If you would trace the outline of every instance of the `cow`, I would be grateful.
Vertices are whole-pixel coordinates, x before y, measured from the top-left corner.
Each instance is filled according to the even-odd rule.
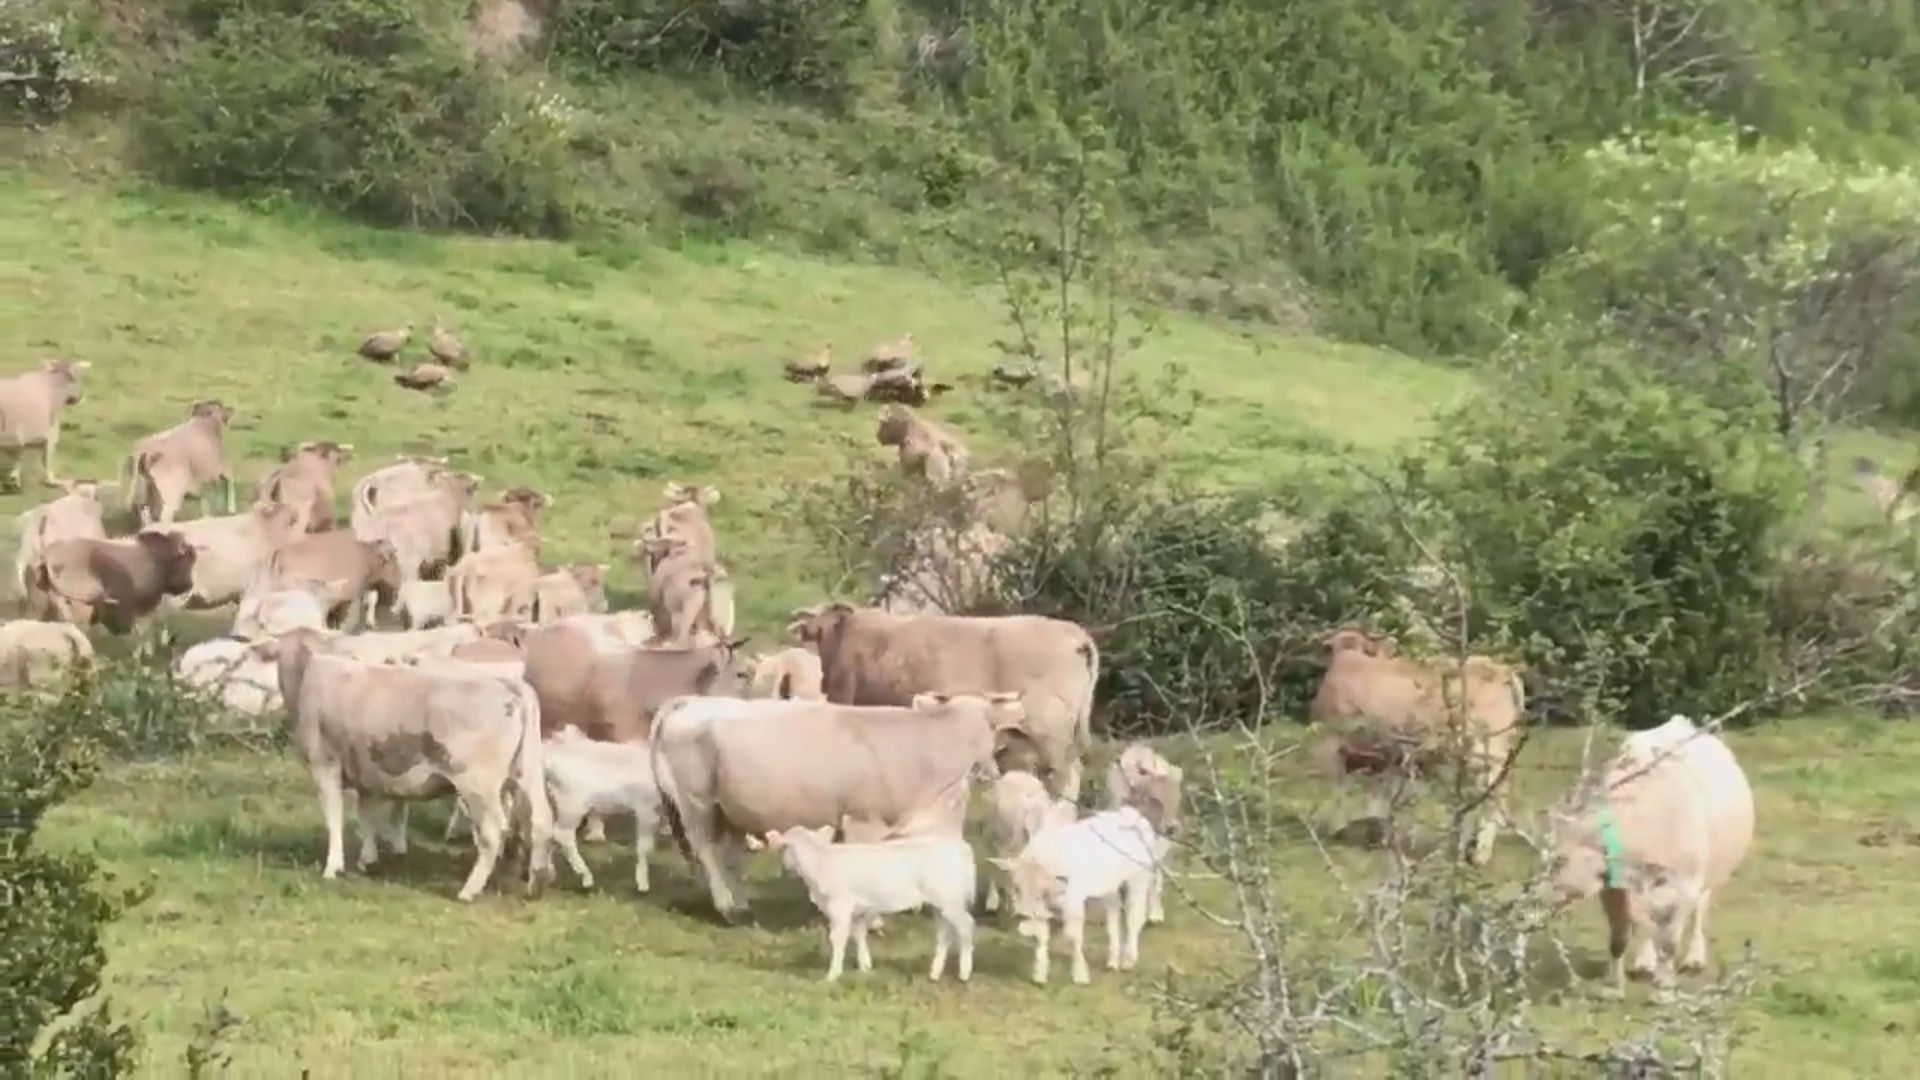
[[[89,639],[76,627],[68,624],[27,620],[12,620],[0,624],[0,686],[14,687],[43,685],[56,679],[72,666],[93,660],[95,651]]]
[[[264,718],[280,710],[282,706],[276,663],[251,642],[234,638],[216,638],[190,646],[175,662],[175,676],[182,684],[214,694],[223,707],[242,716]]]
[[[808,649],[790,647],[758,659],[753,663],[746,696],[758,698],[825,700],[819,656]]]
[[[82,400],[81,378],[91,362],[49,358],[37,370],[0,379],[0,447],[14,454],[8,473],[12,487],[17,490],[22,487],[21,452],[36,447],[40,449],[44,484],[51,486],[62,486],[54,465],[63,409]]]
[[[551,879],[552,810],[546,794],[538,702],[529,686],[507,679],[455,676],[411,667],[369,664],[332,653],[336,641],[299,631],[274,645],[281,693],[292,716],[295,749],[315,780],[327,832],[326,881],[343,873],[345,790],[358,793],[361,840],[358,865],[364,871],[378,859],[378,839],[386,839],[395,855],[405,851],[404,803],[456,794],[476,827],[477,860],[457,896],[471,902],[487,885],[509,831],[506,791],[511,787],[529,830],[528,892]]]
[[[430,474],[424,490],[404,497],[381,494],[378,507],[362,513],[356,505],[353,534],[365,541],[385,541],[393,546],[406,582],[438,576],[454,565],[463,553],[462,522],[480,479],[469,474],[443,470]]]
[[[257,497],[259,501],[284,505],[293,508],[301,532],[319,533],[333,530],[336,524],[333,506],[335,477],[339,467],[352,459],[353,445],[326,441],[301,443],[282,452],[281,463],[259,482]]]
[[[969,459],[965,444],[950,430],[915,413],[912,408],[901,404],[890,404],[883,409],[876,424],[875,438],[879,446],[897,448],[900,469],[907,475],[922,480],[935,488],[943,488],[964,475]]]
[[[29,618],[51,618],[45,599],[35,597],[31,588],[44,547],[60,540],[73,539],[108,540],[104,522],[104,508],[98,498],[98,482],[91,480],[75,480],[67,483],[65,494],[45,504],[23,512],[19,518],[15,581],[26,604]]]
[[[345,589],[328,595],[329,622],[338,626],[370,625],[379,606],[392,610],[403,577],[393,545],[385,541],[364,542],[345,529],[309,534],[275,551],[248,591],[265,591],[296,580],[345,584]],[[367,606],[368,593],[375,595],[372,607]]]
[[[1702,970],[1708,960],[1707,919],[1711,896],[1725,886],[1752,846],[1755,825],[1754,800],[1746,775],[1722,739],[1678,715],[1659,728],[1633,736],[1602,772],[1603,782],[1572,810],[1558,809],[1552,813],[1552,869],[1542,897],[1558,908],[1598,895],[1609,927],[1609,991],[1624,992],[1627,950],[1636,926],[1649,930],[1632,965],[1634,973],[1652,975],[1662,996],[1672,991],[1675,970]]]
[[[1368,776],[1370,818],[1385,821],[1388,810],[1387,784],[1394,773],[1433,775],[1445,761],[1457,763],[1485,803],[1468,857],[1483,863],[1491,854],[1499,827],[1508,821],[1507,803],[1511,758],[1520,738],[1525,702],[1520,670],[1479,655],[1436,669],[1400,656],[1391,641],[1347,626],[1328,636],[1329,667],[1309,706],[1309,719],[1323,731],[1315,756],[1340,784],[1353,772]]]
[[[636,554],[647,566],[649,612],[662,642],[684,645],[697,633],[704,631],[723,637],[732,632],[733,590],[725,569],[711,559],[701,556],[688,539],[682,536],[658,536],[636,544]]]
[[[515,617],[537,624],[548,624],[571,616],[601,613],[608,607],[605,586],[606,564],[575,564],[534,578],[519,589],[510,601],[509,609]]]
[[[515,487],[503,492],[499,500],[469,512],[462,526],[464,550],[471,553],[538,538],[538,514],[552,504],[551,495],[526,487]]]
[[[866,838],[936,834],[959,835],[971,776],[994,770],[995,749],[1006,733],[1019,730],[1027,718],[1018,694],[962,695],[920,694],[906,707],[862,707],[817,702],[684,697],[663,705],[655,716],[650,736],[655,774],[673,836],[691,865],[703,870],[716,911],[730,922],[746,912],[734,868],[745,838],[796,827],[841,827],[860,822]]]
[[[203,609],[238,601],[275,551],[301,537],[296,510],[280,504],[258,503],[244,514],[149,525],[144,531],[173,533],[186,539],[196,549],[193,589],[180,599],[184,608]]]
[[[98,620],[117,635],[131,632],[160,605],[164,597],[190,592],[196,552],[184,538],[171,534],[141,533],[123,540],[74,539],[48,545],[38,566],[35,589],[47,597],[58,619],[84,628]]]
[[[708,646],[626,649],[611,653],[596,647],[590,631],[566,622],[535,629],[523,638],[528,680],[539,696],[548,735],[568,725],[580,728],[590,738],[605,741],[629,741],[646,738],[656,710],[665,702],[683,695],[726,695],[738,686],[734,656],[747,638]]]
[[[215,398],[194,402],[186,419],[170,429],[140,439],[122,465],[121,480],[127,506],[135,510],[140,525],[173,523],[187,498],[202,500],[201,490],[218,481],[225,493],[225,513],[231,515],[237,512],[237,494],[224,446],[224,436],[234,416],[234,409]]]
[[[716,488],[691,486],[675,482],[667,484],[664,494],[668,502],[647,524],[640,537],[641,542],[656,538],[675,537],[685,540],[691,552],[701,559],[710,560],[717,558],[717,542],[711,522],[709,508],[720,500],[721,494]]]
[[[1028,715],[1022,733],[1031,740],[1050,791],[1077,801],[1081,785],[1082,757],[1091,740],[1091,714],[1099,667],[1098,651],[1089,633],[1074,623],[1038,616],[966,617],[942,615],[903,615],[836,602],[796,611],[787,629],[790,637],[820,654],[826,699],[839,704],[904,706],[920,693],[1019,692]]]
[[[454,617],[487,620],[519,617],[525,613],[515,609],[515,599],[526,595],[541,574],[538,537],[529,537],[520,541],[465,554],[453,568],[448,577]]]
[[[399,455],[393,463],[375,470],[360,478],[351,489],[350,523],[356,530],[382,507],[424,495],[434,490],[436,477],[448,472],[448,458]]]
[[[1183,826],[1181,813],[1184,773],[1180,767],[1173,765],[1147,744],[1137,742],[1127,745],[1109,767],[1106,788],[1106,807],[1111,809],[1129,805],[1140,811],[1162,835],[1177,838]],[[1157,871],[1149,892],[1147,920],[1155,925],[1164,921],[1163,891],[1164,874]]]
[[[323,582],[299,578],[268,584],[263,573],[241,597],[235,613],[231,634],[236,639],[253,642],[279,637],[296,629],[327,630],[329,614],[335,603],[334,597],[347,595],[352,583],[345,579]]]

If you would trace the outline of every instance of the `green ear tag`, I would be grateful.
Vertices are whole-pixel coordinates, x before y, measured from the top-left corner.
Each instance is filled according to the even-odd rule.
[[[1618,826],[1610,808],[1602,806],[1598,818],[1598,829],[1604,857],[1604,885],[1610,889],[1623,888],[1622,867],[1624,848],[1618,832]]]

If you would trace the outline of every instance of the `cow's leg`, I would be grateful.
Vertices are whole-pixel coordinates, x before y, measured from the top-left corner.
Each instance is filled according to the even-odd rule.
[[[1051,920],[1036,921],[1033,927],[1032,936],[1035,942],[1034,954],[1030,977],[1033,982],[1043,985],[1047,983],[1050,975]]]
[[[962,906],[948,914],[953,923],[951,933],[957,941],[959,955],[957,978],[964,983],[970,981],[973,968],[974,940],[975,923],[970,913]]]
[[[490,789],[482,787],[461,792],[461,797],[468,805],[468,812],[473,823],[477,855],[475,863],[457,898],[462,901],[471,901],[486,887],[501,852],[507,823],[505,811],[501,804],[498,787]]]
[[[42,484],[48,487],[59,487],[63,483],[58,476],[54,465],[60,432],[60,425],[56,423],[50,427],[41,445],[41,455],[43,475]],[[15,475],[16,483],[18,483],[18,470],[16,465]]]
[[[588,813],[585,819],[585,829],[584,838],[587,842],[594,843],[606,841],[604,818],[598,810]]]
[[[390,814],[387,799],[364,791],[359,795],[358,808],[360,846],[357,862],[357,870],[365,872],[374,866],[378,860],[378,837]]]
[[[870,916],[856,916],[852,921],[851,927],[858,971],[871,972],[873,965],[869,944],[868,932]]]
[[[464,801],[456,798],[454,806],[447,823],[444,835],[444,840],[450,842],[456,839],[461,835],[471,832],[470,823],[466,811]]]
[[[1629,909],[1629,899],[1625,889],[1602,889],[1600,900],[1609,928],[1609,957],[1607,979],[1607,992],[1612,995],[1624,995],[1626,980],[1625,956],[1632,939],[1633,923]]]
[[[1083,769],[1081,761],[1076,758],[1054,772],[1058,782],[1055,794],[1072,801],[1078,801],[1082,784],[1082,775]]]
[[[1062,915],[1062,932],[1069,945],[1071,966],[1071,981],[1077,985],[1084,985],[1090,982],[1090,975],[1084,951],[1085,915],[1085,903],[1069,903]]]
[[[982,903],[983,911],[990,914],[998,911],[1001,900],[996,878],[989,873],[985,885],[985,894]]]
[[[637,892],[644,894],[650,892],[650,857],[655,844],[658,821],[650,808],[635,808],[635,842],[634,846],[635,862],[634,882]]]
[[[1158,899],[1158,887],[1162,876],[1157,873],[1152,878],[1136,887],[1129,887],[1123,895],[1125,919],[1123,945],[1120,964],[1120,970],[1131,970],[1138,964],[1140,941],[1144,927],[1152,919],[1151,908]]]
[[[554,838],[568,864],[579,878],[583,888],[593,889],[593,877],[578,848],[577,831],[584,812],[579,805],[570,801],[556,801],[555,815]]]
[[[1122,943],[1122,899],[1132,890],[1124,888],[1099,902],[1103,910],[1107,944],[1106,961],[1106,969],[1110,971],[1119,970],[1121,965]]]
[[[846,912],[837,910],[829,914],[828,945],[830,955],[828,971],[825,980],[830,982],[838,980],[842,975],[844,964],[844,957],[851,928],[851,916]]]
[[[226,514],[230,516],[237,513],[237,486],[230,473],[223,472],[219,477],[225,489]]]
[[[391,811],[386,828],[382,835],[382,840],[386,845],[389,852],[395,855],[405,855],[408,850],[408,824],[410,803],[402,800],[391,800]]]
[[[10,453],[8,457],[9,463],[7,473],[12,491],[18,491],[23,488],[22,470],[24,456],[23,452],[17,450]]]
[[[1166,875],[1165,866],[1166,856],[1162,855],[1152,875],[1147,889],[1146,922],[1157,925],[1165,922],[1165,914],[1163,904],[1163,888]]]
[[[703,808],[681,806],[681,818],[687,844],[707,882],[715,910],[724,919],[732,923],[746,914],[746,905],[740,901],[727,876],[719,848],[712,812]]]
[[[944,972],[951,946],[952,931],[949,924],[949,917],[946,911],[936,911],[935,928],[935,940],[929,975],[930,981],[939,981]]]
[[[344,870],[344,821],[345,813],[343,784],[338,766],[317,766],[311,771],[316,784],[327,837],[327,848],[322,879],[335,880]]]
[[[1679,965],[1679,970],[1683,972],[1697,972],[1706,969],[1708,958],[1707,923],[1712,893],[1712,889],[1702,889],[1698,895],[1694,908],[1684,956]]]
[[[1656,947],[1657,962],[1654,975],[1656,1001],[1670,1000],[1676,985],[1675,970],[1683,937],[1698,908],[1698,892],[1683,888],[1651,912],[1652,934]]]

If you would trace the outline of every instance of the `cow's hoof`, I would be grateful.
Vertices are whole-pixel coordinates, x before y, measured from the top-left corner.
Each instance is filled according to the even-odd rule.
[[[1688,957],[1678,964],[1678,970],[1683,973],[1692,974],[1697,974],[1705,971],[1708,963],[1704,957]]]

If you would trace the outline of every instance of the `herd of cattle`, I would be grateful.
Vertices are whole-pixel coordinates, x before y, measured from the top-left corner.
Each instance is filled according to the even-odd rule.
[[[955,949],[959,978],[970,976],[978,871],[965,831],[972,789],[988,785],[986,911],[1007,903],[1035,947],[1033,978],[1046,981],[1052,923],[1068,938],[1075,983],[1089,979],[1082,943],[1086,903],[1106,912],[1109,969],[1133,967],[1144,925],[1164,919],[1161,895],[1182,827],[1183,772],[1146,744],[1128,745],[1111,761],[1098,810],[1081,816],[1082,773],[1091,748],[1100,656],[1092,635],[1073,622],[1036,616],[966,617],[946,613],[923,581],[978,564],[1043,495],[1002,470],[974,468],[959,435],[894,402],[881,413],[874,434],[910,476],[969,497],[973,524],[928,540],[869,606],[830,601],[792,613],[786,648],[748,659],[733,628],[733,594],[709,513],[717,490],[673,483],[632,544],[647,581],[646,611],[607,612],[606,564],[543,566],[538,521],[551,498],[526,487],[480,502],[480,479],[435,458],[403,457],[354,481],[346,523],[335,520],[335,487],[352,445],[320,440],[287,448],[242,512],[224,438],[234,410],[218,400],[194,403],[184,421],[131,446],[120,478],[132,532],[111,538],[98,482],[59,480],[53,466],[62,409],[80,401],[81,362],[54,361],[0,382],[0,422],[12,448],[40,450],[47,479],[66,493],[22,515],[16,579],[28,618],[0,626],[0,680],[20,684],[92,653],[85,626],[126,632],[163,609],[234,607],[232,632],[181,653],[176,673],[240,714],[290,716],[295,745],[318,789],[327,837],[324,877],[342,874],[347,793],[357,800],[360,868],[406,851],[408,804],[457,794],[450,839],[465,825],[477,852],[459,899],[478,896],[510,842],[520,848],[530,890],[551,878],[553,844],[590,889],[576,834],[601,835],[608,814],[635,819],[635,887],[646,893],[656,832],[669,834],[729,921],[747,910],[739,864],[747,849],[773,848],[828,921],[833,979],[851,941],[860,969],[871,967],[866,935],[883,916],[929,906],[936,914],[935,979]],[[1557,821],[1555,903],[1602,895],[1618,982],[1633,926],[1649,931],[1634,965],[1661,977],[1705,962],[1708,902],[1742,860],[1753,833],[1752,794],[1724,742],[1681,718],[1630,738],[1607,768],[1607,784]],[[1436,668],[1399,654],[1392,641],[1346,626],[1328,636],[1328,670],[1310,709],[1333,777],[1365,777],[1377,817],[1395,775],[1463,758],[1489,790],[1470,854],[1485,860],[1506,817],[1511,755],[1525,708],[1518,670],[1485,657]],[[183,502],[218,487],[227,514],[178,521]]]

